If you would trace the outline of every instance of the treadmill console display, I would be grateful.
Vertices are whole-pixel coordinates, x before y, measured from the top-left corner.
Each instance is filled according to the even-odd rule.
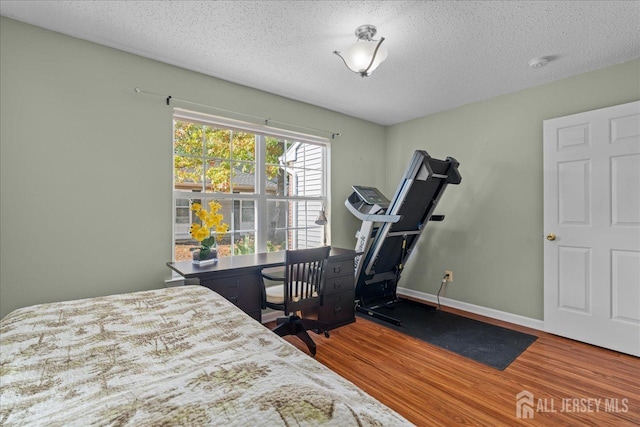
[[[385,208],[389,205],[390,201],[375,187],[359,186],[352,186],[353,190],[360,196],[365,203],[373,205],[378,205]]]

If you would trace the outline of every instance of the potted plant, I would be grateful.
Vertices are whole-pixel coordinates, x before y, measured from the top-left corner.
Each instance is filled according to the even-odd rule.
[[[215,233],[224,233],[228,231],[228,224],[223,222],[223,215],[219,213],[221,204],[216,201],[210,201],[208,210],[199,203],[193,203],[190,209],[195,212],[201,223],[192,223],[190,229],[190,233],[192,237],[200,242],[200,247],[192,249],[192,263],[199,265],[209,264],[217,262],[218,258]]]

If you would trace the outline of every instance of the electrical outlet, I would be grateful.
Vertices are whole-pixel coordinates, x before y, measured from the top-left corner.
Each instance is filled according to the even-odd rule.
[[[445,275],[447,275],[447,282],[452,282],[453,280],[453,272],[448,270],[445,270]]]

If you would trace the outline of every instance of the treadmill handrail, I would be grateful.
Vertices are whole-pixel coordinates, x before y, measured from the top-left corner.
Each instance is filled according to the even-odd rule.
[[[360,212],[350,203],[346,199],[345,205],[352,214],[362,221],[376,222],[395,223],[401,219],[401,215],[374,214],[364,214]]]

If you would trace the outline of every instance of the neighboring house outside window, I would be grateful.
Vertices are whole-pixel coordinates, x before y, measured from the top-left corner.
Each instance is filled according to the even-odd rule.
[[[200,221],[189,208],[194,203],[206,204],[215,199],[221,204],[225,223],[229,224],[229,232],[217,236],[219,256],[232,256],[250,253],[316,247],[324,244],[325,229],[314,222],[322,206],[326,205],[329,173],[327,169],[328,145],[325,139],[276,130],[262,126],[176,109],[174,113],[173,226],[174,261],[190,259],[190,249],[198,246],[198,242],[191,238],[189,231],[191,224]]]

